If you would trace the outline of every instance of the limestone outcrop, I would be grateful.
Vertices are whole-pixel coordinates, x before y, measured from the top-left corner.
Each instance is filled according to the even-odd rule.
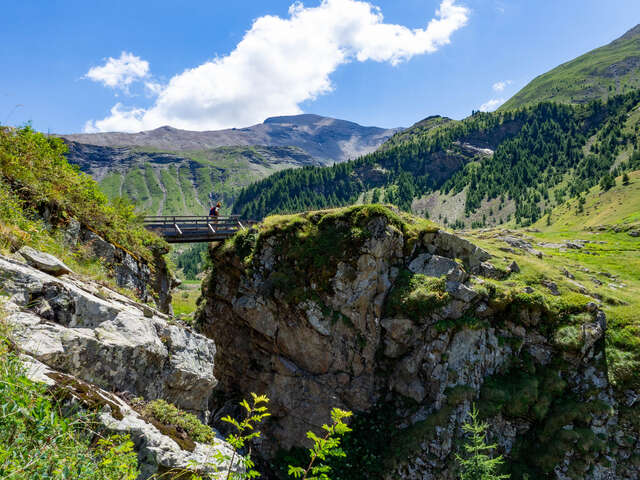
[[[78,280],[70,276],[54,277],[15,260],[0,256],[0,277],[3,292],[10,297],[3,307],[13,328],[13,337],[21,350],[51,367],[107,389],[125,392],[151,399],[163,398],[206,419],[208,415],[208,398],[216,384],[213,374],[215,347],[212,341],[199,334],[169,322],[166,316],[99,285]],[[153,312],[151,318],[144,315],[146,308]]]
[[[201,331],[216,341],[215,375],[220,381],[213,409],[224,412],[228,404],[252,391],[270,396],[271,420],[265,424],[265,440],[260,447],[261,454],[270,459],[278,450],[304,444],[307,429],[319,430],[334,405],[365,414],[383,404],[393,411],[386,420],[394,425],[385,461],[388,479],[454,479],[454,454],[459,451],[464,423],[472,403],[478,404],[490,425],[490,437],[515,467],[535,478],[638,479],[638,474],[639,432],[632,419],[638,396],[634,391],[625,401],[608,384],[603,336],[607,325],[603,312],[586,297],[577,296],[567,299],[550,295],[548,290],[485,278],[491,256],[465,239],[385,208],[368,206],[276,218],[211,250],[213,268],[203,287],[204,298],[197,317]],[[518,269],[510,267],[503,272],[502,279]]]
[[[158,251],[154,253],[153,263],[149,264],[140,260],[126,250],[110,243],[93,231],[82,225],[75,219],[71,219],[63,231],[65,242],[70,248],[74,249],[81,246],[87,249],[102,262],[119,287],[126,288],[134,292],[138,298],[144,302],[153,300],[160,311],[164,313],[171,313],[171,292],[179,283],[178,279],[170,272],[163,257],[164,252]]]

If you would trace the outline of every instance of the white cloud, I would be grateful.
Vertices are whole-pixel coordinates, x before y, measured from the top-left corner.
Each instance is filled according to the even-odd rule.
[[[123,51],[119,58],[108,57],[104,65],[91,68],[84,77],[93,81],[101,83],[105,86],[122,90],[128,93],[128,87],[134,82],[146,77],[149,71],[149,63],[130,53]]]
[[[492,87],[494,91],[499,92],[503,92],[506,87],[512,83],[512,81],[511,80],[507,80],[505,81],[501,81],[494,83]]]
[[[498,98],[496,99],[491,99],[486,102],[479,107],[479,110],[483,112],[488,112],[496,110],[496,109],[506,101],[504,98]]]
[[[169,125],[180,128],[197,130],[216,129],[258,123],[268,116],[301,113],[300,104],[333,90],[330,75],[338,66],[354,61],[363,62],[369,60],[395,65],[416,55],[434,52],[450,42],[450,36],[468,22],[469,10],[452,0],[442,0],[434,18],[423,28],[410,29],[401,25],[384,23],[380,9],[363,0],[322,0],[317,7],[305,7],[299,1],[290,6],[288,19],[269,15],[258,18],[230,54],[214,59],[174,76],[167,85],[157,90],[158,97],[154,105],[147,109],[127,109],[120,104],[114,105],[109,116],[102,120],[88,122],[85,129],[101,131],[115,130],[138,131]]]

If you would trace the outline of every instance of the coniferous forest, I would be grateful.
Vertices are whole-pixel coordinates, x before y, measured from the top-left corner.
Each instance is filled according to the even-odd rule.
[[[544,213],[541,206],[546,204],[552,189],[554,200],[558,202],[567,197],[575,197],[601,181],[605,186],[619,171],[628,170],[638,163],[638,132],[623,132],[628,113],[640,102],[640,91],[633,92],[616,96],[606,101],[597,100],[581,105],[542,103],[512,111],[488,113],[477,112],[463,121],[453,121],[430,128],[415,127],[392,137],[384,147],[373,153],[352,161],[328,167],[309,167],[282,171],[245,188],[236,200],[235,212],[251,218],[261,218],[269,214],[300,211],[347,205],[356,202],[361,194],[371,191],[374,202],[393,203],[405,210],[410,210],[413,199],[439,189],[444,193],[457,193],[468,187],[465,206],[467,214],[476,211],[484,199],[515,199],[517,224],[535,223]],[[610,172],[619,150],[633,145],[634,155]],[[491,156],[471,155],[464,151],[465,144],[479,145],[495,151]]]

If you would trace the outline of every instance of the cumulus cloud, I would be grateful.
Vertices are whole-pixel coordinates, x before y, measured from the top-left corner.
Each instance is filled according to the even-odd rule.
[[[483,112],[490,112],[495,110],[506,101],[504,98],[498,98],[494,99],[491,99],[484,103],[479,107],[479,110]]]
[[[123,51],[119,58],[110,57],[105,61],[104,65],[91,68],[84,77],[96,82],[101,83],[105,86],[122,90],[127,92],[130,85],[134,82],[147,77],[149,70],[149,63],[130,53]]]
[[[501,81],[494,83],[492,87],[494,91],[499,92],[503,92],[506,87],[512,83],[512,81],[511,80],[507,80],[505,81]]]
[[[322,0],[318,6],[306,7],[299,1],[290,6],[288,19],[270,15],[258,18],[232,52],[176,75],[165,85],[156,89],[158,96],[154,105],[147,109],[127,108],[120,104],[114,105],[109,116],[101,120],[88,122],[85,129],[89,131],[107,131],[111,130],[138,131],[165,125],[194,130],[217,129],[258,123],[268,116],[301,113],[300,103],[331,91],[333,87],[330,76],[340,65],[355,61],[363,62],[369,60],[396,65],[417,55],[434,52],[450,42],[451,35],[467,23],[470,10],[452,0],[443,0],[425,28],[411,29],[401,25],[385,23],[380,9],[363,0]]]

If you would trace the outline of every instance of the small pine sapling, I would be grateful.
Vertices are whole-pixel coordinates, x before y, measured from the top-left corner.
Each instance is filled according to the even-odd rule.
[[[289,465],[288,470],[288,475],[296,479],[309,480],[330,480],[328,474],[330,471],[330,467],[324,463],[328,457],[345,457],[346,455],[340,446],[340,441],[342,436],[351,430],[344,420],[352,415],[352,412],[342,410],[334,407],[331,412],[332,424],[322,426],[326,433],[323,437],[319,437],[311,431],[307,432],[307,437],[313,441],[313,446],[309,450],[310,461],[306,468]]]
[[[487,423],[480,422],[478,418],[479,413],[474,404],[469,414],[471,421],[466,423],[462,426],[464,432],[468,435],[469,439],[463,446],[468,458],[464,458],[456,454],[456,459],[460,467],[460,480],[496,480],[509,479],[511,475],[503,475],[496,472],[499,466],[505,463],[501,455],[495,458],[490,457],[490,452],[498,446],[494,444],[487,445],[486,440],[486,430],[489,428]]]

